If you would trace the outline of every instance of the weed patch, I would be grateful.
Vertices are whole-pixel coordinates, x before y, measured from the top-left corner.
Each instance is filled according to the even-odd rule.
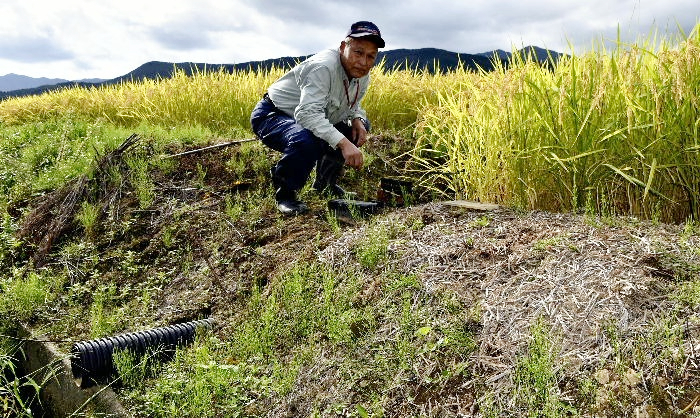
[[[557,367],[556,363],[558,356],[557,348],[549,327],[541,318],[531,329],[532,339],[527,348],[527,352],[519,358],[514,370],[513,381],[515,386],[514,401],[517,409],[521,411],[523,416],[534,417],[558,417],[573,412],[561,399],[559,388],[559,377],[556,372]]]

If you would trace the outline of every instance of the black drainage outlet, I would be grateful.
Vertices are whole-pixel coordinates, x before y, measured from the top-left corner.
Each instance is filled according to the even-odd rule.
[[[377,200],[381,203],[388,206],[405,206],[410,199],[413,193],[413,183],[409,181],[392,178],[381,178],[379,188],[377,192]]]
[[[116,372],[113,360],[113,354],[115,350],[127,350],[138,358],[144,355],[149,350],[157,352],[159,360],[166,360],[174,354],[176,347],[189,344],[194,341],[195,335],[198,329],[213,327],[213,319],[205,319],[175,325],[103,338],[75,343],[71,350],[71,372],[76,383],[82,388],[87,388],[97,384],[104,383],[107,378],[114,376]]]

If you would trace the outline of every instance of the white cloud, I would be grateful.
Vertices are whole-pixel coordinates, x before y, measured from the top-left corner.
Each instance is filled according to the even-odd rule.
[[[649,32],[655,26],[663,31],[675,31],[677,23],[688,33],[698,21],[697,0],[622,0],[618,1],[536,0],[525,2],[518,0],[476,0],[468,2],[449,0],[408,0],[398,3],[393,0],[361,0],[353,2],[334,0],[301,0],[293,2],[278,0],[231,0],[223,2],[214,0],[111,0],[96,2],[84,0],[63,0],[59,2],[24,0],[0,5],[3,23],[0,27],[0,75],[12,72],[38,77],[86,78],[93,77],[112,78],[126,73],[148,61],[231,63],[310,54],[324,48],[338,46],[352,21],[371,20],[378,24],[387,42],[387,49],[432,47],[465,53],[476,53],[496,49],[536,45],[564,51],[569,40],[579,49],[598,39],[616,40],[618,27],[625,40],[633,40]]]
[[[22,38],[18,37],[4,36],[0,37],[0,55],[3,59],[15,61],[23,63],[35,63],[39,64],[72,59],[75,57],[73,53],[59,45],[50,36],[40,35],[34,37]]]

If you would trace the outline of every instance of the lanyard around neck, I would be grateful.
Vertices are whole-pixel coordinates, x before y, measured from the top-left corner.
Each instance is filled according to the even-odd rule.
[[[349,92],[350,84],[348,80],[344,78],[344,85],[347,102],[350,109],[354,107],[357,102],[359,94],[359,82],[356,83],[356,89],[355,93],[354,98],[351,103]]]

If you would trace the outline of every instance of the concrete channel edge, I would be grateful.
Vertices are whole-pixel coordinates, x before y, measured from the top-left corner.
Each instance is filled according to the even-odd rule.
[[[41,386],[40,399],[44,411],[54,417],[103,417],[128,418],[132,417],[119,401],[113,390],[108,386],[96,386],[82,390],[73,380],[69,355],[59,351],[55,344],[34,338],[31,330],[25,324],[20,324],[17,331],[17,337],[23,340],[22,348],[23,354],[21,361],[23,370],[38,382],[46,382]]]

